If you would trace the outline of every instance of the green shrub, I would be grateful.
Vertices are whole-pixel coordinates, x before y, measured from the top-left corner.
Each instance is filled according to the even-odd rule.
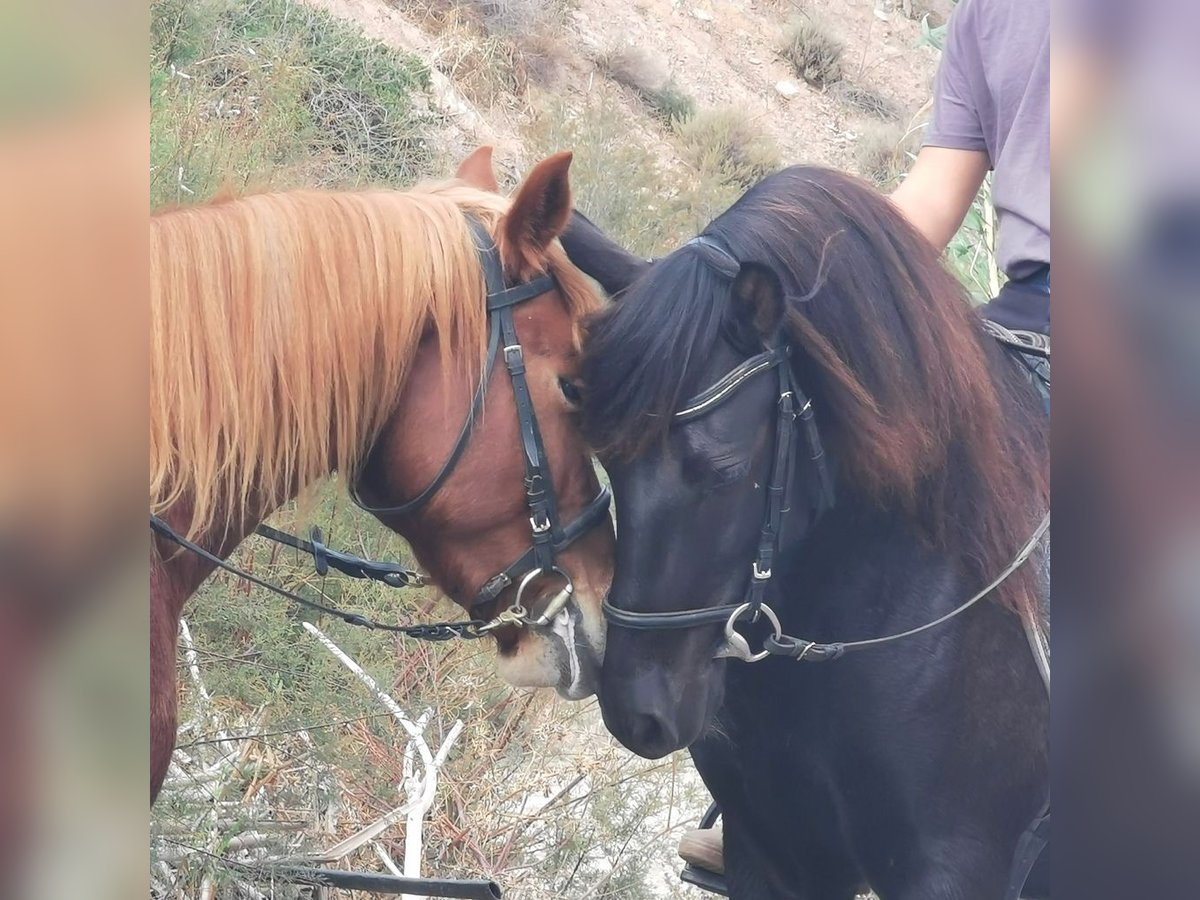
[[[347,186],[369,183],[405,184],[429,173],[434,164],[430,124],[413,102],[428,87],[428,70],[420,61],[364,37],[360,32],[315,9],[286,0],[217,0],[188,4],[173,0],[155,0],[151,8],[151,195],[153,205],[206,198],[222,186],[286,186],[298,183]]]
[[[646,96],[646,100],[653,110],[667,125],[674,126],[686,122],[694,116],[696,111],[694,100],[687,94],[673,81],[668,81],[661,89]]]

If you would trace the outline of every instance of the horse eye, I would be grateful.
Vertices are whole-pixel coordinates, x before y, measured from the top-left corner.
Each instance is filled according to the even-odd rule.
[[[578,386],[570,380],[564,377],[559,377],[558,383],[561,393],[568,404],[574,407],[580,406],[582,402],[582,396]]]

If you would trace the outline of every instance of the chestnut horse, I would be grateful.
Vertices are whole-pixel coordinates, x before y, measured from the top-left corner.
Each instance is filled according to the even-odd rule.
[[[569,152],[537,164],[509,202],[497,195],[490,148],[481,148],[463,163],[454,180],[404,191],[287,192],[224,200],[158,214],[151,221],[151,511],[175,533],[224,558],[274,510],[334,470],[378,507],[406,503],[434,483],[438,489],[414,512],[380,510],[379,518],[409,541],[418,559],[449,598],[467,609],[485,585],[526,553],[531,543],[527,422],[539,433],[559,523],[576,521],[601,495],[591,456],[574,425],[572,404],[562,390],[576,370],[578,319],[597,309],[597,298],[556,242],[570,215]],[[576,588],[571,602],[549,627],[531,624],[542,603],[563,586],[555,577],[533,576],[525,596],[531,621],[496,630],[499,674],[517,686],[552,686],[572,699],[593,694],[604,647],[600,604],[610,580],[614,533],[605,513],[554,557]],[[177,714],[175,648],[181,611],[215,564],[158,535],[151,557],[151,802],[162,784],[174,746]],[[515,371],[511,345],[504,350],[505,366],[488,366],[491,291],[481,264],[479,227],[491,236],[507,285],[521,285],[547,274],[544,291],[509,307],[523,370]],[[513,584],[471,615],[490,617],[513,601]],[[525,414],[518,425],[518,375],[527,387]]]

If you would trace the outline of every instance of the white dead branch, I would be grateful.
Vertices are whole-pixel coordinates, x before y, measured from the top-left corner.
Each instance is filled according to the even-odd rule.
[[[425,712],[415,723],[362,667],[313,624],[305,622],[303,627],[352,672],[393,716],[410,737],[404,753],[404,789],[408,798],[406,802],[335,846],[309,857],[313,861],[333,862],[374,841],[401,818],[406,818],[404,876],[415,877],[421,876],[422,838],[424,816],[432,805],[437,786],[438,772],[463,728],[462,720],[455,721],[436,752],[432,753],[423,734],[431,713]],[[387,867],[395,872],[395,864],[377,842],[374,847]],[[423,771],[418,774],[415,765],[415,757],[420,757]]]

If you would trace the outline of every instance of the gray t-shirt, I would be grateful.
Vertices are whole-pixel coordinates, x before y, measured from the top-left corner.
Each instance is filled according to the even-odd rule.
[[[1050,0],[962,0],[951,17],[942,60],[937,74],[931,122],[924,137],[924,145],[987,152],[993,170],[992,197],[998,219],[997,264],[1011,278],[1023,278],[1050,261],[1050,216],[1049,75]]]

